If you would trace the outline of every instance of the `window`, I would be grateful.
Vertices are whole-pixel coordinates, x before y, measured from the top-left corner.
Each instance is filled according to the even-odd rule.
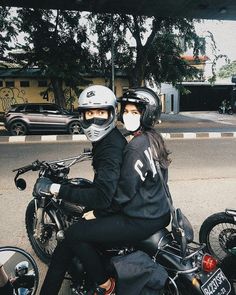
[[[20,87],[29,87],[30,85],[29,81],[20,81]]]
[[[25,112],[35,113],[39,113],[40,112],[40,108],[39,105],[27,105],[25,109]]]
[[[6,87],[11,88],[11,87],[15,87],[15,82],[13,81],[6,81]]]
[[[59,112],[59,108],[58,110],[57,106],[53,105],[48,104],[50,105],[44,105],[43,108],[43,112],[54,113],[54,114]]]
[[[39,80],[38,83],[38,87],[47,87],[47,80]]]
[[[0,81],[0,87],[3,87],[3,81]]]
[[[24,105],[22,105],[18,106],[15,110],[15,112],[23,112],[25,107]]]

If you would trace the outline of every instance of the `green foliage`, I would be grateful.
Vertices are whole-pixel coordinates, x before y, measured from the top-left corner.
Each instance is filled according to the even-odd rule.
[[[107,53],[111,51],[112,41],[114,44],[115,67],[121,70],[125,70],[129,75],[131,85],[139,87],[144,80],[154,80],[159,83],[162,82],[171,82],[174,84],[186,78],[192,78],[198,76],[198,70],[190,65],[180,57],[188,48],[193,48],[193,53],[196,57],[205,50],[205,41],[196,34],[193,21],[188,19],[156,18],[150,18],[143,16],[98,14],[96,15],[91,14],[89,18],[90,23],[93,34],[98,34],[98,39],[95,45],[98,51],[95,66],[102,68],[104,72],[108,73],[111,68],[111,60],[107,57]],[[126,36],[131,36],[134,44],[132,48]]]
[[[0,52],[0,60],[3,61],[7,61],[10,59],[8,58],[7,57],[7,51],[11,49],[10,43],[12,40],[16,35],[16,31],[12,23],[12,20],[10,8],[6,7],[2,7],[0,6]]]
[[[88,69],[90,59],[90,55],[86,41],[86,28],[80,24],[80,13],[72,11],[35,9],[18,9],[17,27],[19,28],[19,32],[25,33],[24,44],[18,44],[17,48],[21,50],[21,54],[14,54],[16,61],[26,67],[37,67],[41,69],[45,78],[50,79],[54,92],[56,102],[62,105],[65,105],[65,98],[62,89],[62,83],[63,81],[71,87],[76,88],[81,81],[85,82],[82,76]]]
[[[232,61],[232,62],[227,64],[223,66],[219,69],[218,76],[221,78],[228,78],[234,76],[232,75],[236,75],[236,61]]]
[[[197,57],[205,48],[205,42],[195,32],[193,20],[187,19],[177,19],[126,15],[94,14],[88,13],[82,20],[81,13],[76,11],[51,10],[22,8],[17,10],[17,15],[13,19],[12,23],[17,27],[19,33],[24,33],[24,43],[16,45],[18,52],[10,56],[24,67],[37,67],[41,69],[44,76],[51,81],[48,91],[53,89],[56,100],[61,105],[65,104],[66,99],[62,89],[62,82],[66,83],[77,94],[79,90],[77,86],[88,82],[83,78],[85,73],[97,72],[109,80],[111,76],[111,48],[114,52],[114,60],[115,68],[128,73],[131,86],[140,86],[144,80],[154,81],[158,83],[165,82],[170,82],[174,84],[185,79],[191,79],[199,75],[199,71],[183,59],[182,55],[187,49],[192,48],[193,54]],[[0,27],[9,32],[5,39],[7,43],[14,34],[13,27],[5,22],[9,15],[8,10],[1,10],[0,15]],[[6,49],[6,42],[1,45]]]

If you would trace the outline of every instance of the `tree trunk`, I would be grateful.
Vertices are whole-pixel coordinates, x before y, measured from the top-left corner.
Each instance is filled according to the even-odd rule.
[[[145,57],[141,56],[143,55],[141,53],[139,57],[137,54],[136,64],[135,67],[132,72],[132,74],[130,78],[130,86],[133,87],[139,87],[144,85],[145,73]]]
[[[65,98],[62,86],[63,82],[61,79],[56,78],[52,78],[51,81],[53,89],[55,99],[55,103],[59,105],[64,108],[66,107]]]

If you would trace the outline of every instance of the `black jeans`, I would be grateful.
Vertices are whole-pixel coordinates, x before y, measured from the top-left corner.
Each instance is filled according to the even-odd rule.
[[[66,231],[64,240],[58,244],[53,254],[51,262],[40,293],[42,295],[56,295],[59,291],[66,272],[72,260],[75,256],[80,260],[84,267],[87,274],[94,283],[95,284],[99,285],[105,282],[108,278],[103,266],[100,256],[96,250],[95,244],[102,243],[131,243],[145,239],[157,231],[167,226],[170,221],[170,215],[166,213],[166,215],[158,219],[153,220],[149,219],[132,218],[122,215],[114,215],[107,217],[102,217],[91,220],[85,220],[83,219],[73,225]]]

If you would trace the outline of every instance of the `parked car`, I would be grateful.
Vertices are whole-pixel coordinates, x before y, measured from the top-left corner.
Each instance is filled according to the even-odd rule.
[[[26,104],[16,104],[12,105],[9,111],[5,114],[4,119],[5,128],[9,131],[11,135],[25,135],[29,133],[33,133],[38,132],[42,133],[46,132],[50,133],[61,132],[72,134],[78,134],[82,133],[82,130],[79,121],[78,115],[70,112],[62,108],[56,104],[48,103],[28,103]]]

